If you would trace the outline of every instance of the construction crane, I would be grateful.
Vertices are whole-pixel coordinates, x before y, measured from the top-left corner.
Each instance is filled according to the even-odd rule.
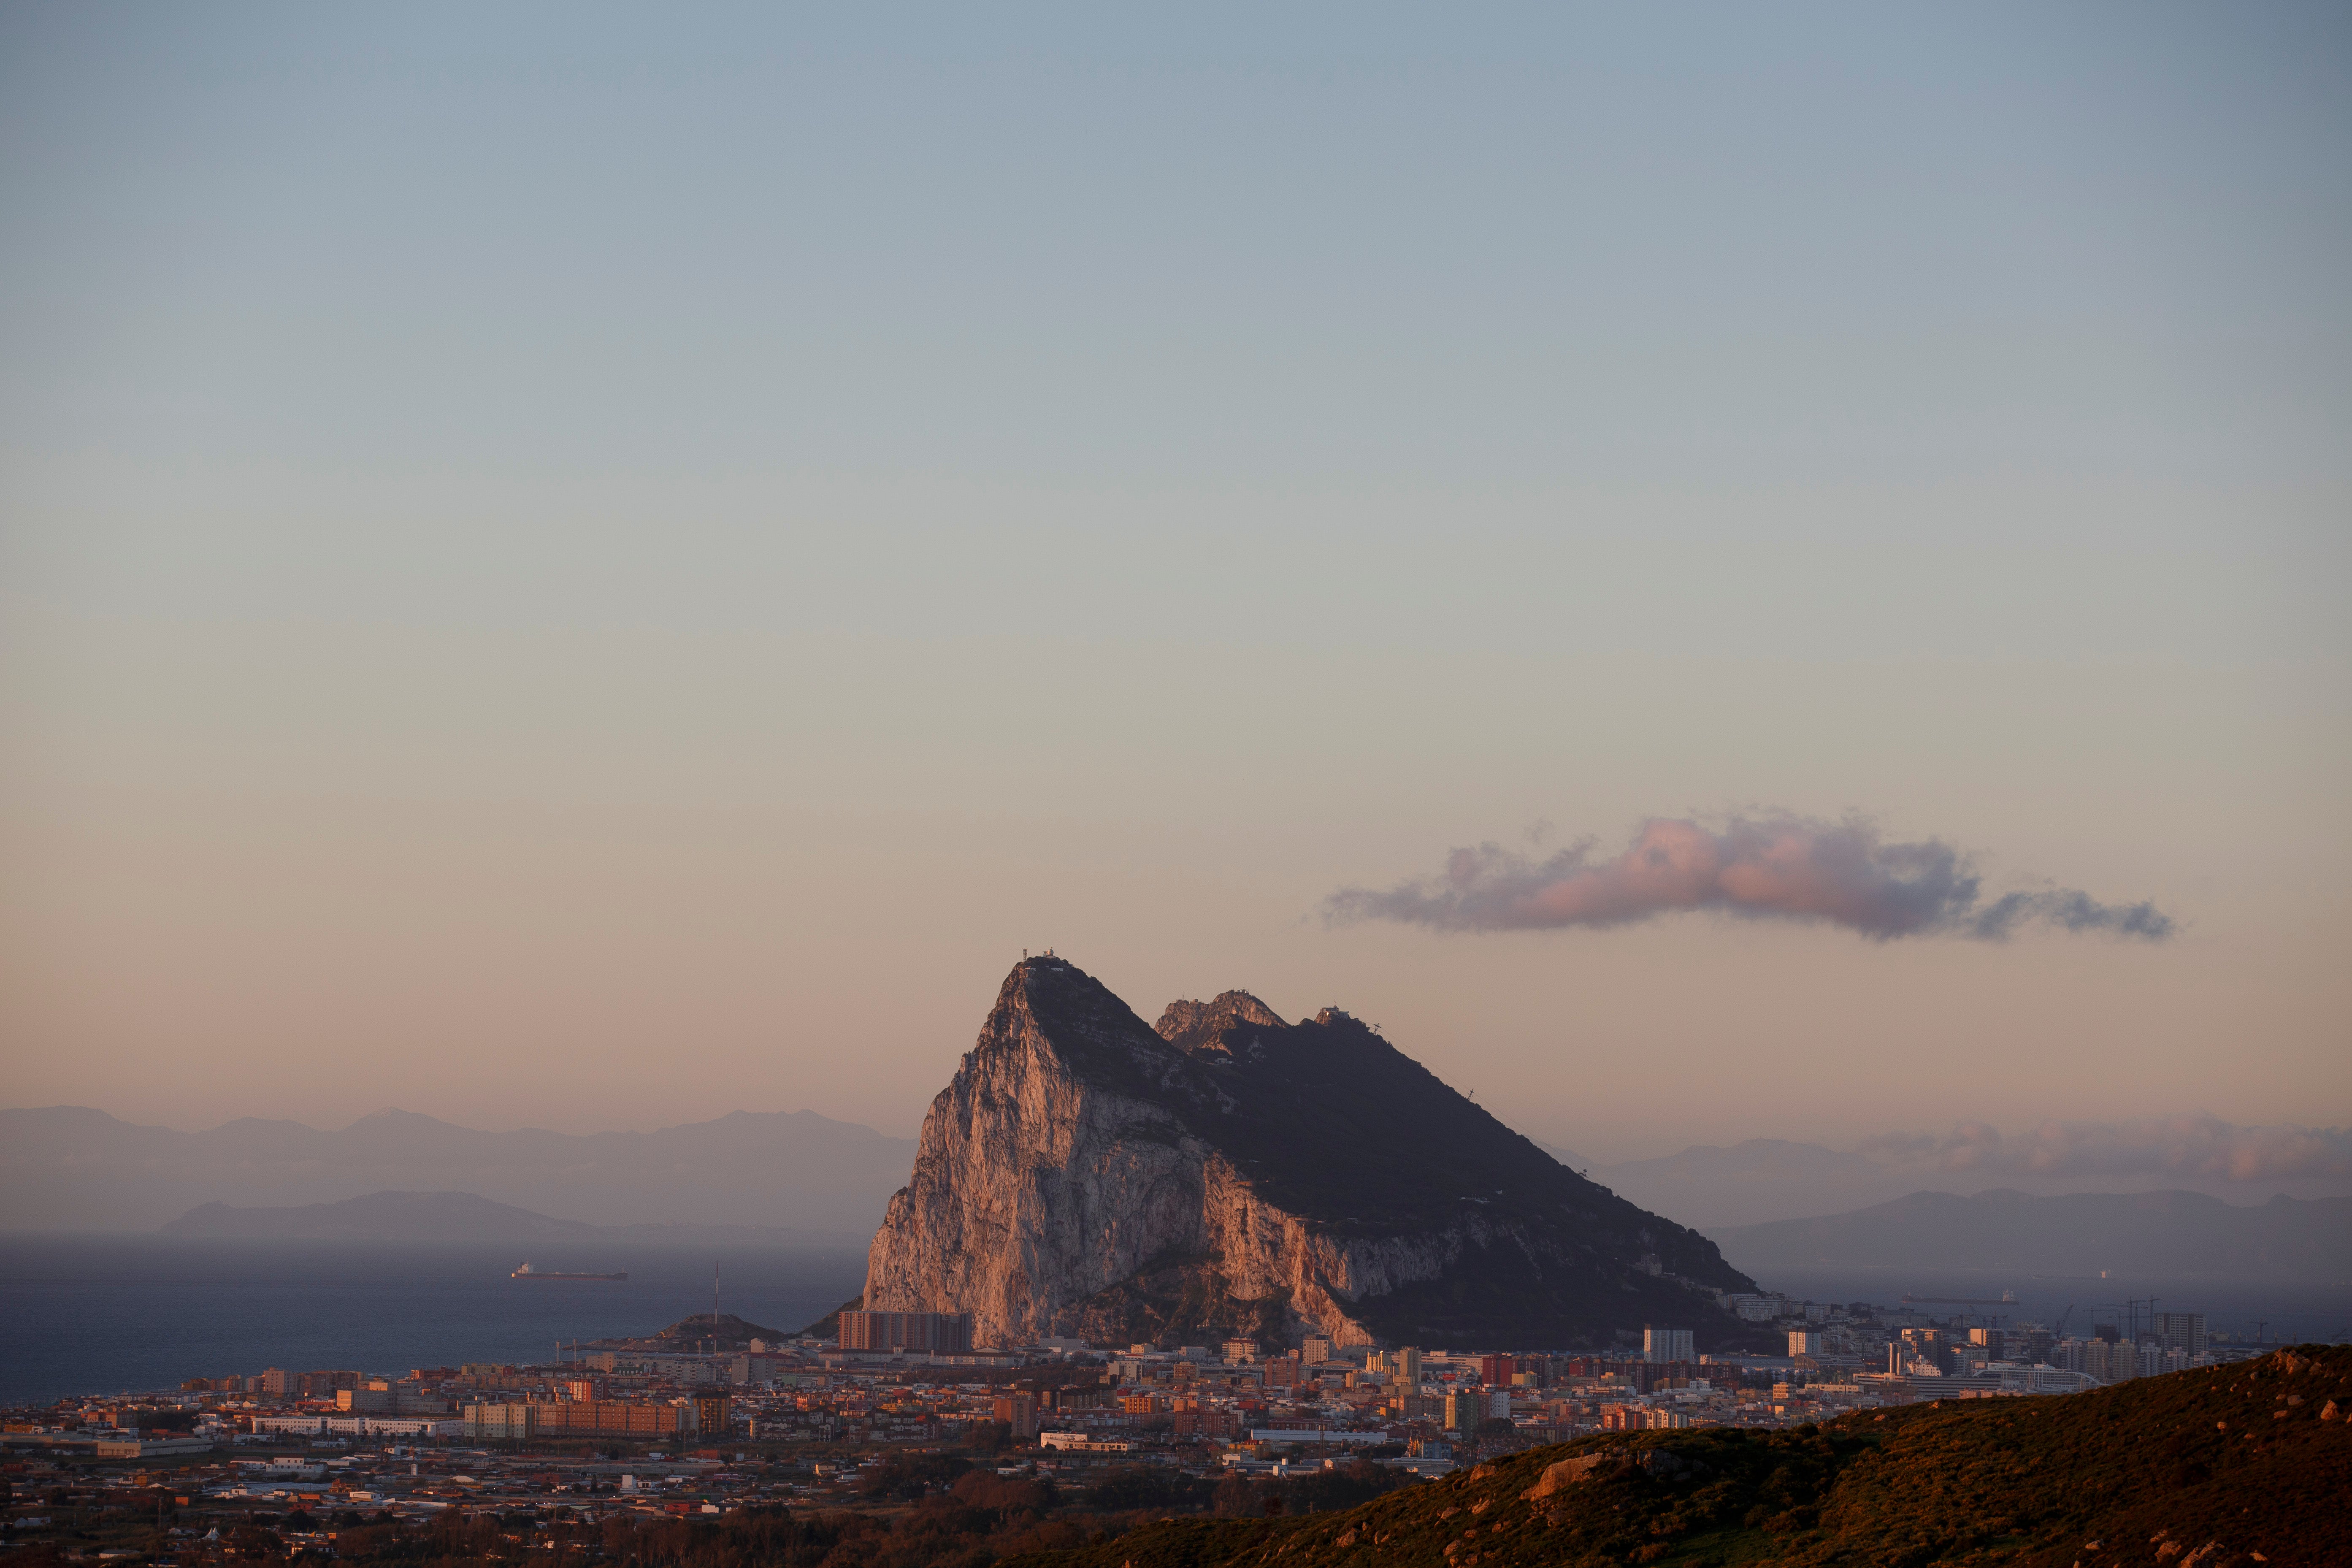
[[[2138,1343],[2144,1308],[2150,1324],[2154,1319],[2154,1310],[2159,1298],[2128,1299],[2123,1303],[2099,1303],[2095,1310],[2113,1310],[2118,1314],[2116,1331],[2124,1342]]]
[[[2071,1302],[2063,1313],[2056,1325],[2052,1336],[2054,1341],[2063,1340],[2066,1323],[2075,1305]]]

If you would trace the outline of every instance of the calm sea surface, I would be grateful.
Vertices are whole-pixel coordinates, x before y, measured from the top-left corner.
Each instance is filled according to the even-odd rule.
[[[273,1365],[298,1371],[346,1368],[399,1375],[414,1366],[550,1360],[559,1342],[649,1332],[711,1307],[713,1262],[720,1268],[721,1310],[776,1330],[796,1331],[821,1317],[861,1289],[865,1255],[850,1248],[686,1248],[615,1246],[452,1247],[189,1241],[158,1237],[0,1237],[0,1401],[47,1400],[68,1394],[173,1388],[185,1377],[253,1373]],[[629,1272],[625,1282],[518,1281],[507,1277],[526,1258],[539,1268]]]
[[[2111,1277],[2047,1277],[2018,1272],[1825,1268],[1758,1270],[1758,1281],[1763,1288],[1813,1300],[1900,1305],[1902,1296],[1995,1300],[2012,1289],[2019,1300],[2015,1306],[1970,1306],[1939,1302],[1922,1303],[1916,1310],[1937,1316],[1967,1313],[2037,1320],[2054,1326],[2071,1306],[2066,1331],[2079,1337],[2091,1322],[2125,1323],[2128,1301],[2139,1300],[2142,1327],[2152,1298],[2155,1310],[2206,1313],[2208,1330],[2288,1342],[2352,1340],[2352,1284],[2270,1283],[2206,1278]]]
[[[415,1366],[549,1359],[560,1342],[648,1332],[709,1308],[712,1264],[721,1268],[722,1310],[782,1331],[812,1323],[860,1289],[865,1257],[853,1249],[535,1247],[529,1258],[541,1269],[628,1270],[624,1283],[530,1282],[507,1277],[524,1257],[510,1247],[197,1242],[152,1237],[0,1237],[0,1401],[46,1400],[68,1394],[173,1388],[185,1377],[254,1373],[272,1364],[298,1371],[344,1368],[397,1375]],[[2021,1298],[2015,1308],[1925,1307],[1937,1315],[1972,1310],[2054,1322],[2071,1303],[2070,1331],[2117,1318],[2116,1304],[2155,1297],[2163,1310],[2207,1312],[2210,1328],[2288,1340],[2352,1339],[2352,1286],[2272,1285],[2160,1279],[2058,1279],[1979,1273],[1846,1269],[1768,1273],[1764,1287],[1821,1300],[1896,1303],[1902,1295],[1995,1298],[2010,1288]]]

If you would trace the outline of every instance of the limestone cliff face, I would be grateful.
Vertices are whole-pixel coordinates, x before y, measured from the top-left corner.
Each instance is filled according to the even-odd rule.
[[[1707,1328],[1717,1311],[1696,1286],[1746,1287],[1703,1237],[1637,1209],[1563,1168],[1350,1019],[1332,1010],[1293,1026],[1244,992],[1171,1005],[1155,1032],[1104,987],[1064,960],[1026,960],[1006,979],[978,1042],[928,1113],[910,1184],[895,1195],[869,1253],[865,1304],[877,1310],[972,1311],[979,1343],[1012,1345],[1058,1333],[1118,1343],[1239,1331],[1278,1342],[1312,1330],[1347,1340],[1498,1338],[1562,1345],[1650,1319]]]

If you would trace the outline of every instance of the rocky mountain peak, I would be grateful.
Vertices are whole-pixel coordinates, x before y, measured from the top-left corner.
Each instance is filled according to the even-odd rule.
[[[1227,990],[1210,1001],[1182,1000],[1170,1003],[1154,1027],[1156,1033],[1173,1046],[1195,1055],[1214,1054],[1229,1057],[1241,1042],[1250,1037],[1255,1029],[1283,1030],[1288,1025],[1266,1005],[1246,991]]]
[[[1634,1206],[1569,1169],[1337,1007],[1294,1026],[1245,991],[1171,1005],[1154,1030],[1095,978],[1051,954],[1025,960],[1009,974],[975,1046],[930,1107],[909,1184],[897,1194],[870,1251],[865,1301],[875,1310],[971,1310],[981,1342],[1012,1343],[1055,1332],[1118,1342],[1232,1332],[1279,1342],[1309,1327],[1353,1340],[1391,1337],[1426,1344],[1463,1336],[1561,1346],[1644,1321],[1729,1322],[1705,1290],[1748,1286],[1704,1237]]]

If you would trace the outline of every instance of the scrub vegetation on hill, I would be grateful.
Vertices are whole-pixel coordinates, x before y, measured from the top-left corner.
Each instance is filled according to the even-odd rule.
[[[2352,1563],[2352,1348],[2305,1347],[2238,1365],[2176,1373],[2074,1396],[1930,1402],[1780,1433],[1726,1427],[1593,1437],[1519,1454],[1336,1514],[1160,1521],[1102,1543],[1018,1559],[1020,1568],[1529,1568],[1538,1565],[1667,1564],[2042,1565],[2154,1563],[2178,1568]]]

